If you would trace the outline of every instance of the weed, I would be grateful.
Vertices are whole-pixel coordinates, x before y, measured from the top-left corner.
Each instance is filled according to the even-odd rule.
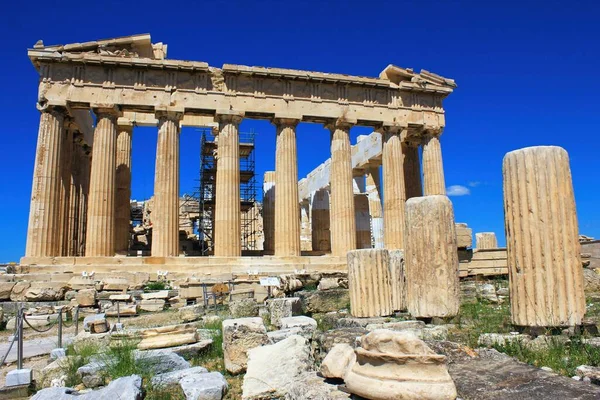
[[[494,345],[495,349],[529,364],[539,367],[545,366],[551,368],[556,372],[566,376],[573,376],[577,366],[581,365],[600,366],[600,348],[595,347],[584,343],[581,337],[574,337],[568,342],[550,338],[547,346],[533,346],[521,341],[517,341],[507,342],[503,345]]]
[[[144,291],[146,292],[156,290],[165,290],[170,289],[168,282],[164,281],[151,281],[144,287]]]
[[[476,302],[474,303],[462,304],[457,319],[457,330],[452,332],[453,340],[465,343],[472,347],[476,347],[479,336],[484,333],[506,333],[511,332],[509,304],[504,304],[496,305],[483,302]]]
[[[102,356],[102,360],[105,364],[104,375],[112,380],[122,377],[133,375],[139,375],[144,379],[152,376],[152,369],[148,362],[142,358],[136,356],[137,343],[131,340],[124,340],[108,347]]]
[[[145,400],[185,400],[186,397],[183,391],[179,385],[153,386],[150,380],[145,387],[146,393]]]
[[[315,291],[316,291],[318,287],[316,282],[309,282],[311,283],[306,283],[303,288],[304,291],[310,291],[308,292]]]
[[[92,343],[81,343],[76,346],[69,344],[66,348],[66,354],[70,357],[64,358],[61,364],[63,371],[66,376],[65,383],[66,387],[73,387],[80,383],[80,378],[77,373],[77,370],[82,366],[89,363],[93,357],[98,356],[99,352],[99,346]]]

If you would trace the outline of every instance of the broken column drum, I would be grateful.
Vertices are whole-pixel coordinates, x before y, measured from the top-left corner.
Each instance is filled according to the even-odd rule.
[[[497,240],[496,236],[494,232],[483,232],[479,233],[476,233],[476,249],[479,250],[490,249],[494,249],[498,248]]]
[[[408,199],[406,209],[406,216],[407,236],[405,254],[406,271],[407,303],[408,312],[415,318],[450,317],[457,315],[459,308],[459,285],[457,243],[452,204],[447,196],[435,195]]]
[[[563,148],[552,146],[541,146],[521,149],[508,153],[503,160],[504,205],[512,323],[519,326],[542,327],[572,326],[581,324],[585,311],[585,303],[578,231],[574,194],[568,155]]]
[[[392,314],[392,299],[388,251],[384,249],[362,249],[348,252],[347,258],[348,264],[348,278],[351,314],[355,317],[370,317],[387,316]]]

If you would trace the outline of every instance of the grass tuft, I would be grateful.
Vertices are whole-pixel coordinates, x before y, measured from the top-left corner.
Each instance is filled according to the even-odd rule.
[[[589,345],[584,343],[581,337],[574,337],[568,342],[562,341],[556,338],[549,337],[547,346],[539,347],[535,347],[519,341],[508,342],[503,345],[494,345],[495,349],[508,355],[515,357],[521,361],[539,367],[548,367],[556,372],[566,376],[573,376],[577,367],[581,365],[600,366],[600,348]]]

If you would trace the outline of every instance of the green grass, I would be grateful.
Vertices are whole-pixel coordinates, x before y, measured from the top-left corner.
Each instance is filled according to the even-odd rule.
[[[150,383],[145,386],[146,397],[143,399],[148,400],[185,400],[186,397],[183,391],[179,385],[159,386],[154,386]]]
[[[164,281],[150,281],[144,288],[145,292],[149,291],[158,290],[165,290],[170,289],[168,282]]]
[[[566,376],[573,376],[577,367],[581,365],[600,366],[600,348],[585,344],[580,337],[572,337],[570,343],[556,339],[554,340],[550,339],[547,347],[536,348],[520,341],[507,342],[505,345],[498,345],[494,346],[495,349],[508,355],[515,357],[521,361],[539,367],[549,367],[556,372]]]
[[[145,381],[152,377],[152,366],[146,360],[135,357],[135,351],[137,348],[137,342],[130,340],[123,340],[117,343],[112,344],[106,349],[101,358],[105,365],[104,373],[106,378],[112,380],[122,377],[133,375],[140,375]]]
[[[304,285],[304,286],[302,290],[311,292],[312,291],[316,291],[318,287],[318,286],[316,282],[311,282]]]
[[[508,302],[498,305],[481,301],[476,303],[462,304],[456,322],[457,329],[451,332],[449,340],[457,341],[465,344],[471,347],[477,347],[477,342],[480,335],[484,333],[507,333],[513,330],[510,320],[510,312]]]
[[[66,358],[63,364],[64,374],[66,375],[65,384],[68,387],[72,387],[78,385],[81,381],[77,373],[77,369],[91,361],[92,357],[99,355],[100,349],[98,345],[91,343],[79,343],[76,348],[73,344],[69,344],[66,348],[66,354],[71,357]]]

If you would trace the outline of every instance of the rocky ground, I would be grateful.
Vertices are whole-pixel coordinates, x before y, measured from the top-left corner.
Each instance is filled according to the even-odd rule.
[[[415,321],[406,312],[380,318],[353,318],[349,313],[347,282],[343,276],[323,277],[306,282],[284,281],[284,289],[276,294],[281,297],[263,302],[248,298],[239,298],[208,310],[201,306],[178,307],[121,318],[124,328],[115,331],[116,317],[105,317],[87,324],[92,332],[82,331],[66,349],[66,355],[54,361],[45,355],[25,360],[25,367],[33,370],[37,393],[35,399],[106,398],[118,395],[120,399],[329,399],[360,398],[347,393],[358,385],[345,372],[369,341],[366,337],[379,337],[384,332],[392,332],[397,340],[406,341],[406,334],[424,341],[422,345],[413,346],[418,358],[435,354],[446,356],[445,364],[460,399],[600,399],[600,339],[592,327],[600,320],[600,285],[595,286],[596,276],[586,276],[588,309],[586,329],[548,332],[536,337],[519,332],[510,323],[507,280],[462,281],[462,302],[460,315],[450,320]],[[56,326],[44,333],[26,330],[26,340],[57,337]],[[0,369],[2,380],[15,364]],[[0,339],[7,340],[11,332],[1,331]],[[65,328],[65,334],[72,333],[74,327]],[[435,377],[445,385],[444,375]]]

